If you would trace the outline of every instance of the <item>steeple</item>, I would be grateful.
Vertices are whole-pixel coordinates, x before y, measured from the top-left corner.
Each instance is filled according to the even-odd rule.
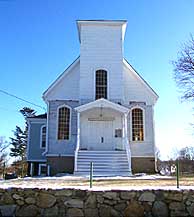
[[[127,22],[124,20],[78,20],[77,22],[80,44],[80,100],[84,99],[95,100],[95,72],[98,70],[106,70],[108,75],[108,85],[108,93],[108,99],[117,101],[121,101],[124,95],[123,84],[123,46],[124,38],[126,27]]]

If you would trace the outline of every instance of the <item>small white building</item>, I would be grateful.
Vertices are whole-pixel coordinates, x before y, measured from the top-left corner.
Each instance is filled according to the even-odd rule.
[[[125,33],[127,22],[123,20],[78,20],[77,23],[80,45],[80,55],[53,83],[43,94],[43,98],[48,108],[47,115],[43,115],[28,119],[30,125],[27,157],[29,164],[29,171],[32,175],[41,174],[45,167],[49,168],[50,174],[53,175],[57,173],[68,172],[80,174],[88,174],[90,162],[94,162],[94,174],[98,175],[113,175],[117,174],[122,175],[129,175],[133,172],[147,172],[151,173],[155,172],[155,150],[154,127],[154,106],[158,98],[157,94],[154,91],[126,60],[123,55],[123,46]]]

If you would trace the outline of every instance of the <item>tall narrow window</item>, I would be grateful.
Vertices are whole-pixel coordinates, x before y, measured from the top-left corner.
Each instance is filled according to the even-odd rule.
[[[144,131],[143,127],[144,129],[143,122],[143,110],[138,108],[136,108],[132,110],[132,140],[135,141],[143,141],[144,139]]]
[[[70,109],[66,107],[61,107],[60,109],[59,107],[58,114],[58,139],[61,140],[67,140],[69,139],[70,123]]]
[[[46,126],[42,126],[41,129],[41,142],[40,146],[41,148],[45,148],[46,146]]]
[[[103,70],[97,70],[96,73],[96,94],[95,98],[98,99],[103,98],[107,99],[107,71]]]

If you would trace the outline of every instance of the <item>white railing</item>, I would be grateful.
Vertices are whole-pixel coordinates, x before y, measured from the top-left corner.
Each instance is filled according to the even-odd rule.
[[[78,152],[80,148],[80,114],[78,111],[77,116],[77,143],[75,151],[74,164],[74,172],[77,172],[77,164]]]
[[[131,157],[130,146],[127,138],[126,137],[125,143],[125,147],[127,155],[128,164],[129,168],[129,172],[131,172]]]
[[[128,132],[127,127],[127,114],[124,114],[123,127],[123,132],[124,130],[123,134],[124,138],[123,140],[125,147],[125,148],[127,155],[128,164],[129,168],[129,172],[131,172],[131,156],[130,147],[128,139],[128,135],[127,130]]]

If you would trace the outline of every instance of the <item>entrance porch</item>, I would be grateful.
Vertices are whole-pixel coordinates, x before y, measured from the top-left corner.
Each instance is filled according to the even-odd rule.
[[[114,168],[114,173],[119,172],[120,168],[118,163],[121,156],[126,158],[124,168],[122,164],[122,168],[127,172],[131,172],[131,157],[129,144],[128,140],[127,129],[127,117],[130,110],[120,105],[116,104],[104,99],[100,99],[93,102],[77,107],[76,109],[78,113],[77,128],[77,145],[75,153],[75,165],[74,172],[87,172],[91,161],[94,163],[94,173],[96,169],[97,173],[111,172]],[[85,167],[79,167],[84,162]]]

